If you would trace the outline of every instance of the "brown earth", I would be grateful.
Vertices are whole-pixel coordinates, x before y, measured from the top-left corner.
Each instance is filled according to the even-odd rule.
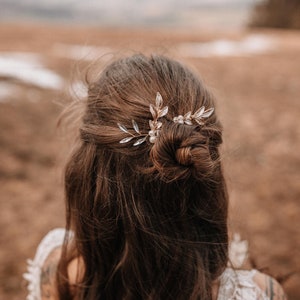
[[[291,300],[300,299],[299,275],[300,265],[300,116],[300,36],[298,31],[279,31],[255,32],[267,34],[278,42],[275,50],[267,54],[239,57],[218,57],[186,59],[178,51],[178,44],[184,41],[206,41],[222,37],[237,39],[254,32],[189,32],[175,30],[125,30],[54,26],[50,27],[40,24],[0,24],[0,51],[27,51],[43,54],[45,66],[60,74],[68,82],[77,75],[78,66],[83,67],[89,64],[83,61],[79,64],[70,59],[57,56],[55,49],[57,43],[95,45],[113,48],[114,52],[128,53],[138,50],[146,52],[162,52],[184,60],[197,69],[205,80],[213,89],[218,99],[217,107],[225,128],[225,142],[223,154],[231,201],[230,210],[230,229],[239,233],[250,242],[250,255],[258,268],[265,268],[275,276],[283,276],[290,272],[299,271],[285,282],[284,287]],[[50,229],[64,225],[64,212],[62,179],[63,165],[68,153],[70,139],[63,130],[56,127],[57,120],[62,108],[61,104],[66,102],[66,93],[42,89],[7,78],[0,78],[2,82],[15,84],[16,91],[0,103],[0,183],[1,189],[0,208],[0,299],[25,299],[26,291],[22,275],[26,268],[26,259],[32,257],[39,241]]]

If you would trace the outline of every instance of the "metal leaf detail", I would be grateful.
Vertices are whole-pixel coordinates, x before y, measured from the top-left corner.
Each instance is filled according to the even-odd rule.
[[[211,116],[214,111],[214,108],[211,108],[205,111],[204,112],[201,116],[203,118],[207,118]]]
[[[126,143],[132,140],[134,137],[128,137],[124,138],[120,141],[118,142],[121,143]]]
[[[126,133],[129,133],[128,129],[122,124],[121,123],[117,123],[117,124],[120,129],[121,130]]]
[[[150,109],[151,114],[154,120],[155,118],[156,120],[157,115],[155,107],[154,107],[151,103],[149,107]]]
[[[188,119],[183,122],[188,125],[193,125],[192,121],[189,119]]]
[[[199,125],[203,126],[205,123],[200,119],[202,118],[198,119],[195,119],[195,120]]]
[[[184,115],[185,120],[186,119],[190,119],[192,113],[191,112],[190,110],[189,112]]]
[[[118,143],[127,143],[134,139],[136,139],[132,146],[137,146],[145,142],[149,138],[149,143],[154,143],[159,136],[163,124],[160,119],[168,114],[168,106],[163,106],[163,99],[160,93],[157,92],[155,101],[155,105],[153,104],[149,104],[149,109],[152,116],[152,119],[149,120],[149,125],[150,129],[147,134],[141,133],[138,125],[136,121],[132,119],[132,127],[129,132],[126,126],[118,122],[117,124],[120,130],[130,135],[123,139]],[[205,119],[210,117],[214,113],[214,108],[210,108],[205,111],[205,106],[201,106],[200,108],[196,110],[194,114],[192,114],[192,111],[189,111],[183,115],[179,115],[173,118],[173,122],[182,125],[189,125],[198,124],[201,126],[205,125]]]
[[[163,100],[161,94],[157,92],[155,101],[155,105],[150,103],[149,108],[152,118],[149,122],[150,129],[147,134],[141,133],[141,132],[137,123],[135,120],[132,120],[132,127],[135,132],[135,134],[130,127],[130,132],[127,127],[120,123],[117,123],[120,130],[126,133],[131,136],[122,139],[119,143],[125,143],[129,142],[134,139],[136,139],[132,146],[137,146],[145,142],[148,138],[152,144],[158,136],[161,128],[163,124],[159,119],[167,115],[168,111],[168,106],[163,106]]]
[[[205,106],[203,106],[196,110],[194,114],[190,111],[185,114],[184,116],[180,115],[177,116],[173,118],[173,121],[176,123],[189,125],[193,125],[193,122],[195,122],[201,126],[205,124],[204,119],[210,117],[214,111],[214,108],[210,108],[206,110],[205,111]]]
[[[145,137],[138,139],[133,145],[133,146],[137,146],[141,144],[146,141],[147,137],[146,135]]]
[[[158,92],[157,91],[156,100],[156,107],[159,108],[161,107],[163,102],[161,94]]]
[[[194,114],[193,117],[196,118],[197,118],[201,117],[205,110],[205,107],[204,106],[200,107]]]
[[[135,120],[132,120],[132,124],[134,129],[136,133],[140,134],[140,133],[138,125]]]
[[[159,120],[156,124],[156,128],[159,129],[162,127],[162,122],[159,122]]]
[[[159,112],[159,117],[161,117],[165,116],[168,112],[168,106],[166,106],[160,111]]]

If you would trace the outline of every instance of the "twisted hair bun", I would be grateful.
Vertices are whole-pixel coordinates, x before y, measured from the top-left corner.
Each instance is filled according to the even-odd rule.
[[[190,178],[191,176],[198,180],[212,179],[219,158],[217,147],[221,142],[219,134],[213,130],[206,129],[196,126],[184,125],[171,123],[169,124],[164,124],[159,136],[152,148],[150,154],[155,170],[158,172],[162,180],[169,182],[177,180],[184,180]]]

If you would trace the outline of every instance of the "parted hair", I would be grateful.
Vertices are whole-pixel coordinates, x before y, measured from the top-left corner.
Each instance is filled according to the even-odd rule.
[[[173,118],[204,106],[210,108],[215,106],[214,97],[199,78],[191,71],[180,63],[164,56],[136,54],[132,56],[119,59],[111,63],[89,82],[87,99],[80,129],[80,142],[67,163],[65,174],[65,186],[67,221],[67,230],[74,230],[73,247],[75,251],[70,251],[70,240],[66,237],[58,273],[58,287],[60,299],[198,299],[205,300],[212,299],[212,284],[222,273],[226,267],[228,259],[227,211],[228,207],[227,192],[222,170],[219,147],[222,142],[222,128],[215,111],[201,126],[196,123],[192,125],[174,123]],[[153,145],[148,141],[138,146],[133,146],[132,142],[120,143],[125,134],[117,127],[118,122],[133,131],[131,120],[135,120],[142,132],[148,132],[151,115],[149,105],[154,103],[157,91],[161,94],[164,103],[169,109],[168,114],[161,119],[162,125],[159,136]],[[67,265],[73,256],[82,258],[84,271],[75,288],[69,286],[67,278]]]

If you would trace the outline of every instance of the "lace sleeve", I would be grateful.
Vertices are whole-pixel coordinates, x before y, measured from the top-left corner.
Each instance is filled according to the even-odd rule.
[[[28,293],[27,300],[41,300],[40,289],[40,282],[41,270],[47,258],[52,251],[63,244],[65,233],[65,229],[61,228],[57,228],[49,232],[43,239],[40,243],[37,249],[34,259],[32,261],[31,259],[27,260],[27,272],[23,275],[24,279],[28,281]]]
[[[254,277],[258,270],[236,270],[229,268],[227,268],[221,277],[220,281],[220,285],[218,297],[218,300],[271,300],[266,294],[254,281]]]

